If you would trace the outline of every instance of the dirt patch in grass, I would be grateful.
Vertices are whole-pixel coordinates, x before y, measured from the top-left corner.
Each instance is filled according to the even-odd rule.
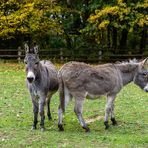
[[[90,117],[86,119],[86,122],[87,124],[90,123],[101,120],[102,118],[103,120],[103,116],[95,115],[94,116],[90,116]]]

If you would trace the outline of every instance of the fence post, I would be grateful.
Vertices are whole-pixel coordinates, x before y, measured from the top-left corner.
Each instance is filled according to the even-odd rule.
[[[99,62],[101,62],[102,58],[102,51],[100,49],[98,53],[99,57]]]
[[[63,50],[64,49],[60,48],[60,59],[62,63],[63,61]]]
[[[18,63],[21,63],[21,57],[22,53],[20,45],[18,48]]]

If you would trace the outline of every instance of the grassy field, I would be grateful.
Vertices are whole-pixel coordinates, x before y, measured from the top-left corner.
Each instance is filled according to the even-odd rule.
[[[54,95],[51,102],[51,108],[53,120],[49,122],[46,117],[45,121],[45,125],[46,131],[42,133],[39,129],[39,123],[38,125],[38,129],[34,131],[30,131],[33,119],[32,106],[30,98],[27,90],[25,84],[25,80],[24,65],[20,64],[0,63],[0,147],[10,148],[27,147],[40,147],[44,148],[49,147],[54,148],[58,147],[60,148],[64,147],[73,148],[73,147],[80,148],[94,148],[107,147],[111,148],[118,147],[122,148],[133,147],[148,147],[148,93],[146,93],[137,87],[133,84],[126,86],[118,95],[115,102],[115,106],[116,118],[118,122],[118,126],[113,126],[111,125],[109,130],[104,129],[103,121],[105,102],[105,97],[103,97],[99,100],[86,100],[84,106],[84,118],[89,121],[97,116],[99,120],[92,121],[89,125],[91,132],[86,134],[79,124],[77,119],[73,111],[74,101],[70,102],[68,107],[64,118],[65,130],[64,132],[59,132],[57,126],[57,110],[59,102],[58,94]]]

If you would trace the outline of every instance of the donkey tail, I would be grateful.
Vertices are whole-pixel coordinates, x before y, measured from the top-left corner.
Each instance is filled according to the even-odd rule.
[[[60,103],[59,108],[61,108],[64,113],[65,111],[65,96],[64,87],[64,83],[62,78],[62,74],[60,70],[58,74],[59,84],[59,89]]]

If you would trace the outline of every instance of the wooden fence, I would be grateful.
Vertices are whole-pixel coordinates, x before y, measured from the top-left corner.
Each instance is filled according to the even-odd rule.
[[[106,50],[100,51],[102,50],[92,50],[88,49],[78,50],[58,49],[51,49],[47,50],[44,49],[39,51],[40,59],[48,59],[52,61],[62,62],[73,61],[79,61],[96,63],[101,62],[109,62],[122,61],[124,60],[136,58],[137,59],[141,59],[148,56],[148,55],[138,54],[133,54],[124,52],[123,54],[117,54],[105,51]],[[24,50],[18,49],[0,49],[0,59],[8,60],[23,61],[25,54]]]

